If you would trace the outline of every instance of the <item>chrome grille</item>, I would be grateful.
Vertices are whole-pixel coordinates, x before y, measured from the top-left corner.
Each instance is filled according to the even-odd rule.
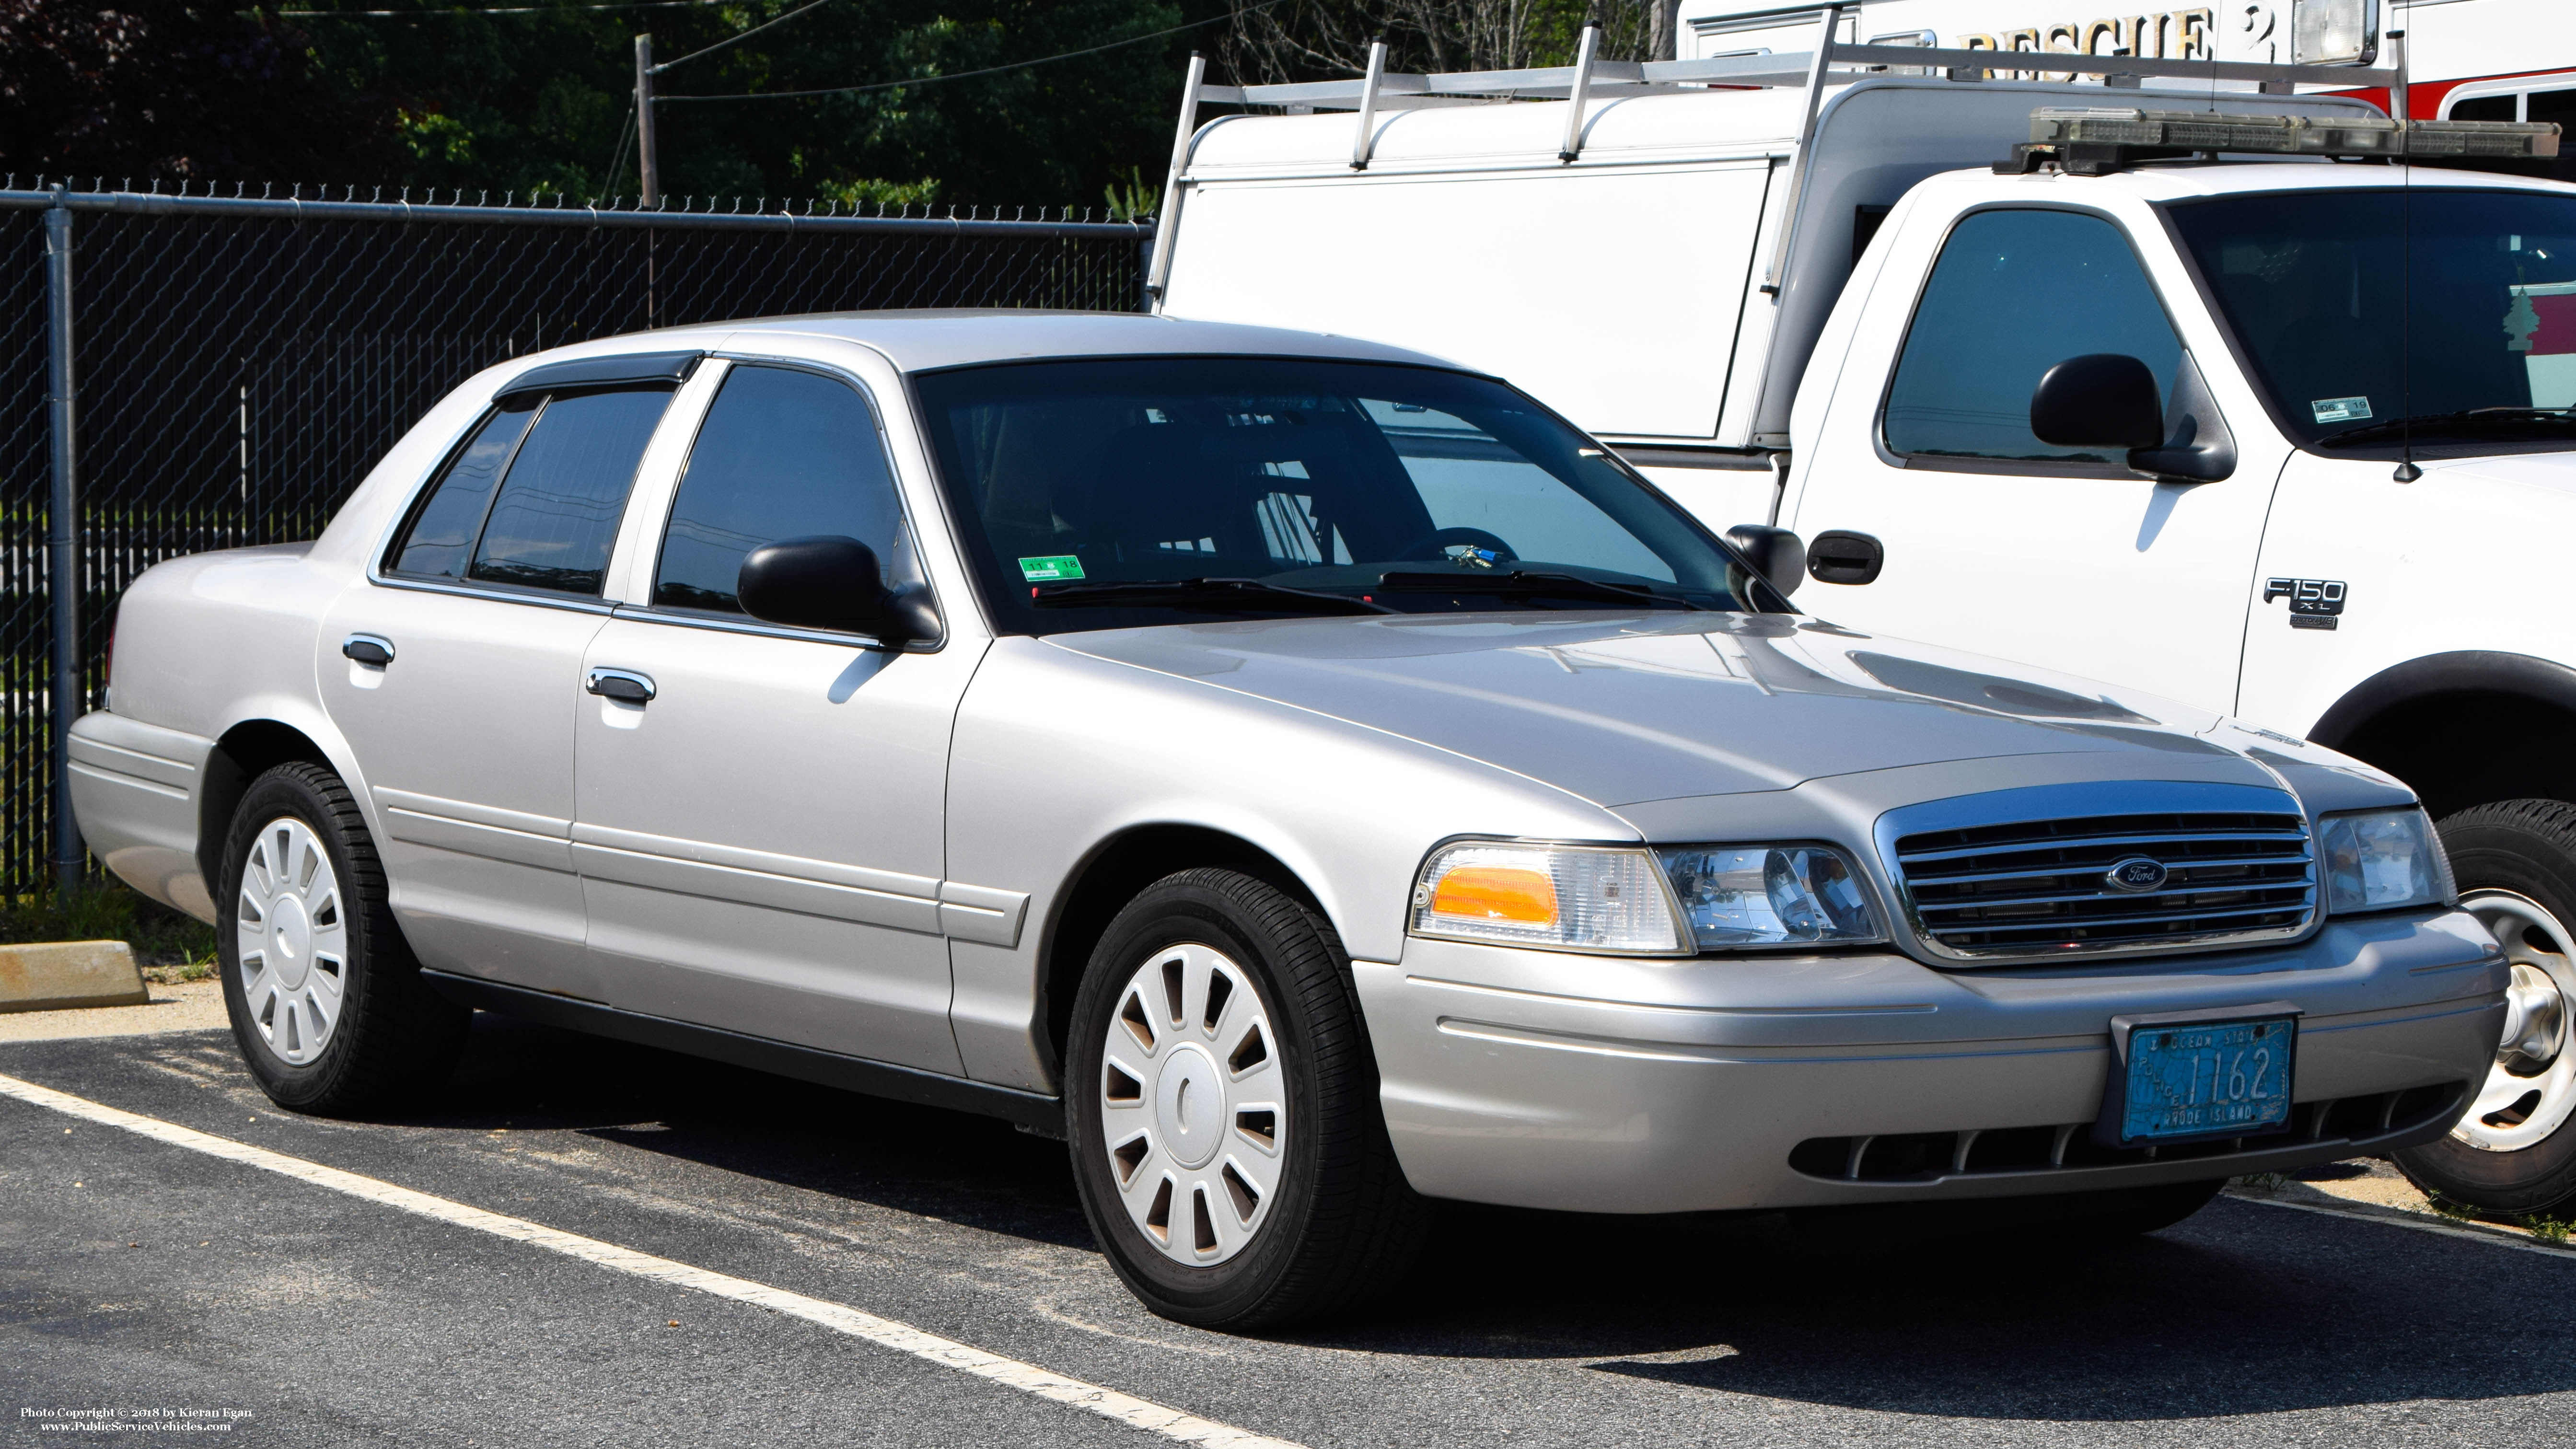
[[[1919,935],[1936,953],[1959,959],[2029,958],[2084,953],[2205,949],[2296,937],[2312,920],[2316,898],[2315,873],[2306,823],[2286,794],[2245,789],[2244,794],[2277,800],[2284,809],[2137,811],[1915,830],[1894,836],[1892,856]],[[2135,867],[2127,888],[2110,879],[2116,866],[2150,860],[2156,868]]]

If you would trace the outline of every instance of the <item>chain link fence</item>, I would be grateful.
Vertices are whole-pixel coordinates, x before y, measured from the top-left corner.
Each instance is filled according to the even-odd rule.
[[[682,202],[659,211],[319,198],[180,195],[16,187],[0,188],[0,897],[47,890],[60,872],[58,757],[50,687],[56,643],[47,544],[55,494],[49,421],[46,210],[69,212],[77,490],[73,513],[84,709],[99,704],[115,599],[144,568],[182,553],[312,539],[385,449],[435,401],[472,372],[516,355],[596,337],[713,320],[847,310],[936,307],[1139,308],[1149,226],[1056,219],[717,211]]]

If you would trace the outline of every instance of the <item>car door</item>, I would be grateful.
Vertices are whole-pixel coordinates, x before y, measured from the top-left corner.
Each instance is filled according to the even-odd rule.
[[[2128,234],[2111,217],[2090,211],[2021,206],[1968,211],[1911,274],[1930,274],[1908,315],[1903,300],[1874,296],[1830,410],[1831,423],[1799,462],[1790,525],[1863,572],[1874,542],[1879,571],[1865,582],[1819,582],[1798,601],[1823,617],[1871,631],[1922,639],[2149,690],[2218,712],[2233,708],[2250,579],[2279,458],[2253,446],[2223,482],[2182,483],[2138,476],[2108,449],[2049,446],[2031,433],[2028,410],[2036,383],[2055,363],[2084,354],[2123,353],[2145,361],[2169,400],[2180,384],[2193,393],[2184,406],[2211,409],[2207,356],[2227,361],[2214,339],[2198,358],[2187,348]],[[1821,537],[1838,530],[1866,536],[1860,541]]]
[[[610,615],[601,591],[624,505],[687,358],[655,357],[624,366],[591,364],[588,373],[643,372],[644,378],[516,389],[501,396],[423,493],[366,582],[346,592],[327,614],[318,668],[323,705],[354,751],[376,808],[394,908],[417,955],[434,967],[595,1000],[579,883],[572,866],[573,728],[584,652]]]
[[[889,582],[920,583],[920,560],[870,399],[848,377],[788,364],[731,362],[691,447],[639,596],[591,639],[585,667],[611,694],[585,699],[575,734],[576,803],[573,854],[584,880],[591,952],[614,1004],[631,1010],[913,1067],[956,1074],[960,1062],[948,1021],[951,970],[938,907],[943,861],[942,808],[951,721],[982,646],[951,642],[887,650],[860,636],[768,626],[743,614],[733,588],[745,552],[780,537],[853,536],[876,551]]]

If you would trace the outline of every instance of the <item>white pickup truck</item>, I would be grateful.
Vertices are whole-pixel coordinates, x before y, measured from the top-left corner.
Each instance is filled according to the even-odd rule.
[[[2545,1213],[2576,1199],[2576,1056],[2568,1037],[2576,958],[2576,573],[2541,556],[2576,520],[2576,188],[2534,176],[2557,163],[2554,124],[2395,122],[2359,99],[2297,92],[2299,85],[2391,86],[2404,115],[2404,73],[2076,55],[2051,62],[2105,76],[2109,87],[1998,79],[1971,52],[1820,43],[1813,53],[1621,64],[1473,76],[1403,76],[1231,91],[1191,83],[1152,278],[1162,310],[1191,318],[1278,322],[1404,343],[1510,378],[1611,444],[1709,523],[1737,530],[1817,615],[2139,687],[2362,758],[2408,781],[2439,817],[2466,898],[2515,960],[2514,1002],[2490,1081],[2449,1138],[2397,1155],[2418,1183],[2493,1214]],[[1284,110],[1194,121],[1202,99]]]

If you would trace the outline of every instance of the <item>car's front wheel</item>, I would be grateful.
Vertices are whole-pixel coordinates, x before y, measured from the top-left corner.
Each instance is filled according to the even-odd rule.
[[[1343,953],[1330,924],[1294,898],[1246,874],[1200,868],[1168,876],[1139,895],[1114,919],[1094,953],[1074,1005],[1066,1087],[1073,1167],[1087,1216],[1113,1267],[1148,1307],[1169,1318],[1210,1327],[1262,1328],[1351,1310],[1381,1288],[1421,1234],[1425,1205],[1405,1183],[1384,1130],[1374,1063]]]
[[[2505,1026],[2496,1056],[2451,1134],[2392,1156],[2418,1187],[2458,1205],[2505,1217],[2546,1214],[2576,1200],[2576,1050],[2571,1050],[2571,1010],[2576,1004],[2576,805],[2540,799],[2480,805],[2445,818],[2439,828],[2461,891],[2463,908],[2487,925],[2511,963]]]
[[[356,802],[338,776],[323,766],[299,762],[277,766],[254,780],[235,811],[225,853],[218,923],[218,951],[228,1015],[250,1070],[268,1096],[281,1106],[321,1114],[375,1108],[436,1085],[450,1071],[462,1048],[470,1011],[430,993],[387,905],[385,876]]]

